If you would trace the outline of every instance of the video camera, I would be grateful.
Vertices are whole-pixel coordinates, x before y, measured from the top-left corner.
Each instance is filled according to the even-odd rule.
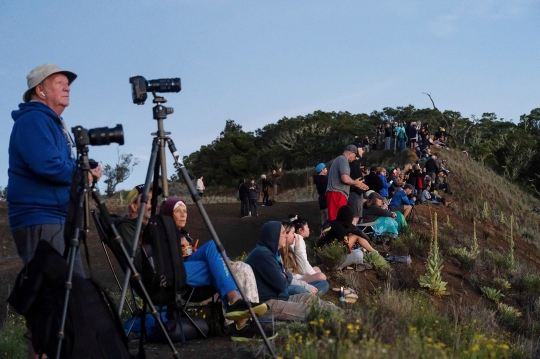
[[[81,126],[72,127],[72,132],[74,136],[77,149],[88,145],[99,146],[104,145],[108,145],[111,143],[117,143],[120,145],[124,144],[123,128],[121,124],[117,124],[116,127],[112,128],[105,127],[90,129],[86,129]]]
[[[147,81],[143,76],[134,76],[129,79],[129,81],[132,85],[132,95],[133,103],[140,105],[144,104],[147,98],[147,92],[151,92],[155,94],[157,92],[181,92],[181,83],[180,78],[174,78],[151,80]]]

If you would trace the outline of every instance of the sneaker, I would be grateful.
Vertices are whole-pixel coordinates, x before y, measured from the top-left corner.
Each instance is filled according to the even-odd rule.
[[[255,323],[250,319],[243,328],[239,329],[236,324],[230,324],[228,331],[231,336],[236,338],[241,337],[239,338],[257,339],[262,338],[261,334]],[[270,339],[275,335],[271,327],[268,326],[261,323],[261,326],[266,337]]]
[[[252,316],[248,309],[247,302],[242,299],[238,299],[236,302],[231,305],[226,305],[225,312],[226,310],[225,318],[231,320],[239,320],[249,318]],[[267,312],[268,308],[265,303],[251,303],[254,313],[258,316],[262,316]]]

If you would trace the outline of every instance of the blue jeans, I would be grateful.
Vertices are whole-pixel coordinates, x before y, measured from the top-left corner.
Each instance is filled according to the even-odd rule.
[[[319,297],[327,293],[329,289],[329,285],[327,281],[325,280],[318,280],[320,281],[315,281],[307,283],[317,288],[318,292],[315,294]],[[287,291],[289,295],[302,294],[309,293],[307,290],[300,286],[295,285],[291,285],[287,287]]]
[[[224,302],[226,301],[226,294],[231,291],[238,289],[232,277],[225,264],[224,259],[217,250],[215,243],[211,240],[202,246],[190,256],[185,263],[186,275],[186,281],[189,286],[193,287],[197,287],[209,285],[213,285],[216,289]]]
[[[401,140],[399,142],[398,140],[397,147],[400,151],[401,150],[405,149],[406,145],[406,142]]]

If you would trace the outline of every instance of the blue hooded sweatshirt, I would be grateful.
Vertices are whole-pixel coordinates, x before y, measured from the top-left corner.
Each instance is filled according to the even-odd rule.
[[[285,271],[280,261],[278,261],[278,248],[281,229],[282,225],[281,222],[273,221],[264,224],[261,229],[259,241],[254,249],[249,255],[246,261],[252,268],[254,273],[261,303],[271,299],[275,299],[287,301],[289,297],[287,291],[287,287],[292,283],[292,275]]]
[[[15,122],[11,134],[9,146],[9,175],[7,196],[9,219],[11,229],[41,224],[64,224],[69,200],[69,191],[71,179],[75,168],[75,159],[71,157],[71,148],[66,137],[63,132],[63,127],[60,117],[49,107],[41,102],[33,102],[19,104],[19,110],[12,111],[12,117]]]

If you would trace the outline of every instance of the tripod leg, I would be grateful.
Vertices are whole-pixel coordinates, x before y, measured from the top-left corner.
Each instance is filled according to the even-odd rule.
[[[76,208],[74,218],[74,223],[76,223],[70,243],[70,248],[68,254],[68,258],[69,268],[65,286],[66,291],[64,299],[64,303],[62,311],[62,315],[58,335],[58,344],[56,354],[56,359],[59,359],[61,351],[67,314],[70,293],[72,286],[73,272],[79,246],[80,225],[82,221],[85,198],[85,191],[83,190],[79,196],[79,202]]]
[[[132,245],[130,249],[129,255],[125,256],[132,265],[142,226],[142,222],[147,202],[148,202],[148,195],[154,167],[156,162],[158,150],[158,143],[159,139],[155,138],[153,142],[152,150],[146,177],[145,185],[141,199],[141,203],[135,228],[134,236],[132,239]],[[126,296],[129,281],[132,271],[131,272],[131,266],[126,269],[121,296],[118,307],[119,314],[121,315]]]
[[[194,186],[184,165],[179,159],[179,155],[172,139],[167,138],[167,143],[172,154],[178,170],[182,176],[203,219],[212,237],[218,251],[224,260],[223,261],[241,294],[242,298],[247,298],[242,288],[238,285],[238,281],[235,276],[229,261],[226,256],[224,247],[220,241],[216,232],[202,204],[200,197],[197,193]],[[253,309],[247,300],[248,308],[253,320],[257,327],[264,341],[266,346],[273,357],[276,357],[274,349],[267,338]]]

